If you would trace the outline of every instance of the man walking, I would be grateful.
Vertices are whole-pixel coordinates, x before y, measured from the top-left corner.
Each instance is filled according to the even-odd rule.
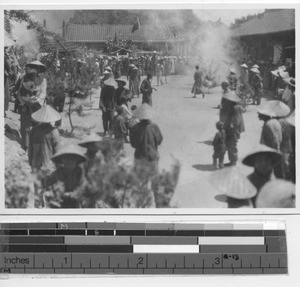
[[[152,92],[153,88],[156,92],[156,90],[155,88],[151,86],[151,82],[153,77],[151,73],[148,73],[146,79],[144,79],[140,87],[140,90],[143,96],[142,100],[142,104],[146,103],[147,104],[151,106],[152,106]]]
[[[155,205],[154,200],[159,187],[157,182],[155,178],[158,173],[158,163],[159,159],[158,146],[162,143],[163,137],[159,128],[156,124],[151,121],[153,117],[153,111],[151,107],[147,104],[142,104],[142,106],[134,112],[134,117],[139,119],[141,121],[132,127],[130,134],[130,142],[133,148],[135,148],[134,159],[135,157],[135,166],[138,172],[140,172],[144,180],[145,178],[143,173],[146,169],[147,175],[146,181],[151,180],[151,184],[153,195],[152,197],[153,205]]]

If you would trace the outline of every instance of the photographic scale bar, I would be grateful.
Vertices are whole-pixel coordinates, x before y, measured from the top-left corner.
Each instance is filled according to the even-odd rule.
[[[0,273],[41,274],[288,274],[285,226],[281,221],[264,221],[256,223],[240,222],[227,224],[213,223],[190,224],[150,223],[41,223],[0,223]]]

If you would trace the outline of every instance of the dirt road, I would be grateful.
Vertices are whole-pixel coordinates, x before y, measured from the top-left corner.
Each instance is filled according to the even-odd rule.
[[[179,181],[172,201],[172,205],[180,208],[227,207],[225,202],[218,201],[215,197],[219,193],[209,183],[209,176],[214,170],[212,164],[212,160],[213,148],[210,143],[212,140],[216,131],[215,124],[218,120],[219,110],[217,107],[221,99],[221,88],[212,89],[203,99],[199,94],[196,99],[192,98],[191,89],[193,82],[192,74],[187,76],[172,76],[168,78],[168,83],[158,88],[158,91],[153,93],[153,107],[155,110],[155,116],[153,121],[159,125],[164,137],[163,143],[159,148],[159,152],[161,157],[159,164],[161,169],[168,169],[175,159],[179,160],[181,164],[181,172]],[[238,146],[240,159],[247,154],[259,141],[262,125],[257,116],[256,107],[251,105],[247,107],[244,117],[246,132],[242,134]],[[103,132],[101,113],[98,109],[100,89],[94,91],[91,100],[93,108],[90,110],[86,108],[83,117],[74,116],[74,124],[98,132]],[[128,157],[133,160],[133,150],[130,144],[125,144],[125,150]],[[240,169],[248,175],[252,170],[239,163]],[[130,104],[130,106],[134,104],[138,106],[141,104],[141,98],[134,98]],[[68,119],[64,118],[63,123],[63,127],[68,127]],[[156,88],[156,77],[152,80]],[[224,162],[228,162],[227,155]]]

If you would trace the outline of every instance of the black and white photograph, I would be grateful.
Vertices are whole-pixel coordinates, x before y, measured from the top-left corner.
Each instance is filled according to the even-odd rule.
[[[18,6],[3,10],[4,28],[4,113],[5,209],[97,209],[101,214],[101,209],[200,209],[204,208],[227,209],[296,208],[295,121],[296,41],[295,8],[273,8],[268,5],[252,5],[252,9],[231,5],[225,9],[190,8],[186,9],[152,9],[150,4],[144,9],[121,8],[107,9],[60,9],[47,9],[30,7],[26,10],[15,10]]]

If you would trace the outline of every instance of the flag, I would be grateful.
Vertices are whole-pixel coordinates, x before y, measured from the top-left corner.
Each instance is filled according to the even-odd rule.
[[[131,33],[132,32],[133,33],[141,27],[139,26],[141,26],[139,21],[139,17],[137,17],[136,21],[133,26],[132,29]]]

